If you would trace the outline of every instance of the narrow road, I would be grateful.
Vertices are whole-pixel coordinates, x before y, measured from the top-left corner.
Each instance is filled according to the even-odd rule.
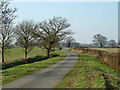
[[[2,88],[54,88],[62,79],[70,70],[75,64],[78,59],[78,56],[74,53],[70,52],[66,50],[63,50],[63,53],[64,51],[67,55],[67,57],[63,60],[62,60],[59,62],[55,64],[41,70],[35,73],[31,74],[19,79],[9,83],[2,86]]]

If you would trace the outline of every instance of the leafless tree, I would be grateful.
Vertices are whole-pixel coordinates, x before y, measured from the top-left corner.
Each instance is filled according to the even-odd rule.
[[[57,43],[54,43],[52,47],[53,49],[57,48],[60,49],[60,42],[55,42]]]
[[[19,45],[22,45],[20,46],[24,48],[25,56],[25,60],[27,58],[28,52],[30,52],[32,50],[32,46],[34,42],[34,38],[32,36],[32,30],[35,30],[36,28],[36,24],[35,26],[32,22],[31,24],[32,21],[23,21],[23,22],[18,24],[15,29],[17,31],[15,31],[17,42]]]
[[[98,43],[100,45],[101,49],[106,42],[107,42],[107,38],[100,34],[98,34],[94,35],[93,39],[94,38],[93,42],[96,43]]]
[[[55,44],[53,43],[55,43],[62,40],[69,34],[71,34],[71,31],[70,30],[66,30],[69,26],[70,28],[70,24],[66,21],[69,21],[65,18],[59,17],[53,17],[53,19],[46,20],[39,23],[38,28],[38,30],[37,28],[35,32],[34,30],[34,36],[35,36],[41,40],[42,42],[42,44],[47,51],[47,57],[51,56],[49,55],[53,45]]]
[[[68,48],[69,46],[70,48],[71,44],[75,42],[75,39],[71,36],[70,36],[65,39],[65,41]]]
[[[6,49],[10,48],[11,40],[12,42],[14,33],[12,32],[14,32],[12,27],[13,23],[13,20],[17,17],[13,14],[18,10],[15,8],[9,8],[9,2],[0,1],[0,40],[2,52],[2,63],[4,63],[4,53],[6,50]]]
[[[111,47],[116,47],[117,44],[115,40],[110,40],[108,41],[107,42],[108,46]]]

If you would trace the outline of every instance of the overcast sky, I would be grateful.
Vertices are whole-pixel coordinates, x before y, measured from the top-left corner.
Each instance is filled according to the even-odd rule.
[[[113,39],[117,41],[118,39],[118,3],[116,2],[12,2],[11,4],[10,2],[10,7],[14,7],[18,8],[18,10],[15,14],[19,16],[15,19],[16,24],[24,20],[34,20],[34,22],[40,22],[46,19],[53,18],[55,15],[56,17],[59,16],[64,17],[70,20],[68,21],[71,25],[70,29],[75,33],[73,36],[75,39],[77,41],[81,43],[91,43],[94,35],[99,33],[107,37],[109,39],[107,40]]]

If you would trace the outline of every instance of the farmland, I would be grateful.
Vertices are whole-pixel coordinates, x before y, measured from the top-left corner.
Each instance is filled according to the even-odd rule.
[[[95,49],[105,51],[112,53],[118,53],[119,52],[119,48],[89,48],[91,49]]]
[[[20,47],[14,47],[16,48],[11,48],[6,51],[5,54],[5,62],[11,62],[17,59],[24,58],[24,49]],[[38,55],[41,56],[46,55],[46,54],[45,50],[37,47],[34,47],[32,51],[28,53],[28,57],[33,57]]]

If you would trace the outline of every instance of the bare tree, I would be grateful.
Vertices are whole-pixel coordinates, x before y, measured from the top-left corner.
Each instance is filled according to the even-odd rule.
[[[12,42],[14,33],[12,32],[14,32],[12,27],[13,23],[13,20],[17,17],[13,14],[18,10],[15,8],[9,8],[8,5],[9,7],[9,2],[0,1],[0,40],[2,51],[2,63],[4,63],[4,53],[6,50],[6,49],[10,48],[11,40]]]
[[[116,47],[117,43],[116,44],[115,40],[109,40],[107,43],[109,47]]]
[[[57,43],[54,43],[52,47],[53,49],[57,48],[60,49],[60,42],[55,42]]]
[[[93,42],[96,43],[98,43],[100,45],[101,49],[106,42],[107,42],[107,38],[100,34],[98,34],[94,35],[93,39],[94,38]]]
[[[38,24],[38,28],[35,32],[34,30],[34,36],[38,37],[42,42],[42,44],[47,51],[47,57],[49,57],[50,52],[52,48],[52,47],[54,44],[55,43],[62,40],[69,34],[71,34],[70,30],[66,30],[69,26],[70,28],[70,24],[66,22],[69,21],[65,18],[59,17],[55,17],[52,19],[47,20],[40,22],[39,26]]]
[[[75,42],[75,39],[71,36],[70,36],[65,39],[65,41],[68,48],[69,46],[70,48],[71,44]]]
[[[22,45],[20,46],[24,48],[25,56],[25,60],[27,58],[28,52],[30,52],[32,49],[31,45],[32,46],[34,42],[34,38],[32,36],[32,30],[36,29],[36,25],[32,24],[31,21],[23,21],[23,22],[18,24],[15,29],[16,29],[15,35],[16,33],[17,43],[20,45]]]

